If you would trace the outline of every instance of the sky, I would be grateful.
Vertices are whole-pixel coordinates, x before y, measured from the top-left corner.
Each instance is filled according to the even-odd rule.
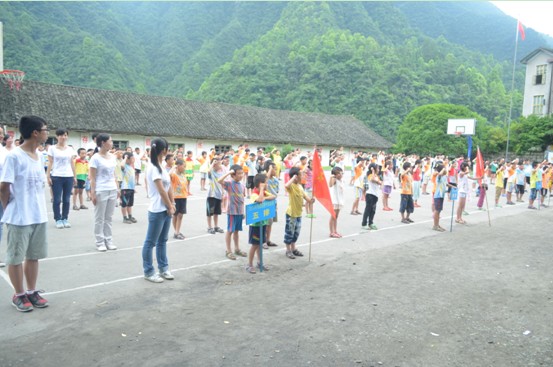
[[[493,1],[491,2],[505,13],[520,21],[526,28],[530,28],[553,37],[553,1]]]

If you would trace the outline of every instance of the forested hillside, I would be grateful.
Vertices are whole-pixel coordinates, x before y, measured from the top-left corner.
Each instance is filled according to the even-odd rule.
[[[513,37],[516,21],[504,15],[489,3],[433,2],[331,2],[327,3],[297,2],[0,2],[0,19],[4,24],[4,67],[25,70],[29,79],[64,84],[255,105],[272,108],[354,115],[387,138],[394,140],[399,125],[413,108],[428,103],[451,103],[465,105],[493,123],[502,124],[508,111],[508,89],[514,43]],[[521,57],[540,46],[547,46],[550,40],[528,29],[526,41],[520,44],[519,53]],[[514,116],[519,115],[523,75],[519,66]]]

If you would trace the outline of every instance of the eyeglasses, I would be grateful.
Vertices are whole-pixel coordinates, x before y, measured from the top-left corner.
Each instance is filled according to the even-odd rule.
[[[44,129],[40,129],[40,131],[44,131],[49,132],[49,129],[47,128],[42,128]]]

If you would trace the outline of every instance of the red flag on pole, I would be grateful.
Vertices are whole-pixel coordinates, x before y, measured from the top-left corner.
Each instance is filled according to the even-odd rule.
[[[482,182],[482,179],[484,175],[484,163],[482,155],[480,150],[478,146],[477,148],[476,167],[476,171],[475,174],[477,175],[475,176],[481,178],[477,181],[480,183]]]
[[[521,40],[525,41],[525,31],[523,26],[521,22],[519,20],[518,23],[518,30],[520,34]]]
[[[313,172],[313,194],[316,199],[325,207],[334,218],[336,217],[331,199],[329,188],[326,179],[321,163],[318,151],[315,148],[312,162]]]

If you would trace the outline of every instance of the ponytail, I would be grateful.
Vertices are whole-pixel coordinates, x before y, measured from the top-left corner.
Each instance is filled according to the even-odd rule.
[[[167,149],[168,145],[167,140],[163,138],[159,137],[153,139],[151,145],[151,149],[150,153],[151,163],[152,164],[158,169],[159,173],[162,173],[162,169],[159,163],[159,156],[163,151]]]

